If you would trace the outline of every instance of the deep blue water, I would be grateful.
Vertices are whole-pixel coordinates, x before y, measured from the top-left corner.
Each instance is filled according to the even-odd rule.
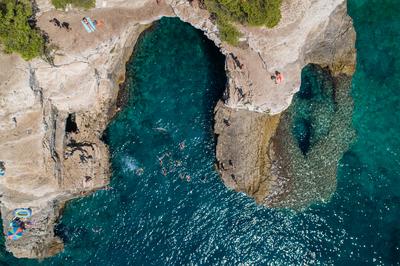
[[[297,213],[270,209],[258,206],[245,195],[227,190],[214,170],[214,142],[212,128],[212,111],[216,101],[221,95],[224,84],[223,59],[216,50],[198,31],[176,19],[163,19],[140,40],[132,60],[128,66],[128,85],[132,96],[127,106],[109,126],[106,135],[111,150],[113,172],[111,190],[98,191],[91,196],[73,201],[67,206],[59,228],[66,244],[65,251],[53,258],[42,261],[42,265],[175,265],[182,264],[311,265],[400,265],[400,199],[399,160],[400,147],[399,128],[400,47],[398,43],[400,36],[400,6],[396,0],[351,0],[348,5],[357,30],[357,71],[353,79],[352,94],[354,102],[353,125],[357,133],[357,139],[343,157],[339,165],[337,190],[329,203],[314,205],[304,212]],[[3,250],[0,260],[4,265],[36,265],[37,261],[17,260]]]

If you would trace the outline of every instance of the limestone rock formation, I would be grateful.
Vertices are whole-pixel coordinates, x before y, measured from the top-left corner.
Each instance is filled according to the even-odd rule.
[[[224,101],[216,109],[216,121],[215,130],[218,135],[217,156],[220,173],[226,185],[236,190],[245,192],[261,203],[272,193],[271,182],[275,177],[270,175],[272,165],[269,156],[270,139],[274,134],[279,121],[279,114],[289,106],[293,95],[300,87],[300,73],[303,66],[310,62],[330,66],[335,73],[343,72],[351,73],[354,65],[354,42],[355,36],[351,21],[347,15],[345,0],[285,0],[282,9],[282,20],[275,29],[245,27],[238,25],[243,35],[239,47],[233,47],[220,42],[217,27],[206,10],[200,8],[196,1],[176,0],[155,1],[147,0],[97,0],[95,9],[88,11],[70,10],[66,12],[57,11],[52,8],[48,0],[39,0],[38,26],[47,33],[55,51],[52,60],[35,59],[31,62],[25,62],[16,55],[0,55],[0,159],[5,169],[5,175],[0,177],[1,211],[4,230],[8,228],[13,209],[21,207],[32,207],[34,224],[24,236],[24,240],[6,241],[7,249],[17,257],[40,258],[54,255],[63,249],[62,241],[54,234],[54,225],[65,202],[105,186],[109,183],[109,156],[107,148],[100,139],[104,129],[117,110],[116,104],[119,85],[124,79],[125,63],[129,58],[138,37],[148,24],[164,16],[176,16],[202,30],[221,50],[226,56],[226,69],[228,80]],[[105,21],[104,28],[90,34],[86,33],[79,22],[84,15]],[[55,27],[48,21],[53,17],[70,23],[72,30],[68,33]],[[276,69],[285,75],[285,81],[278,86],[269,78]]]
[[[305,206],[312,201],[310,195],[302,204],[296,205],[292,200],[290,204],[280,204],[283,194],[295,193],[292,188],[287,187],[291,182],[287,163],[281,161],[284,156],[276,153],[285,152],[273,145],[271,136],[275,135],[278,124],[276,115],[288,107],[294,93],[299,89],[301,69],[308,64],[313,63],[329,68],[333,76],[346,75],[351,76],[355,67],[355,33],[351,19],[347,14],[346,1],[316,1],[312,2],[304,1],[285,1],[282,14],[284,18],[275,29],[242,29],[247,35],[247,40],[250,50],[247,54],[257,51],[259,56],[258,61],[254,59],[251,63],[244,63],[243,69],[236,68],[228,56],[227,61],[227,70],[230,81],[227,90],[227,96],[226,107],[217,106],[215,118],[215,131],[218,136],[217,151],[218,168],[225,184],[237,191],[244,192],[254,198],[258,203],[270,206],[293,207],[300,208]],[[322,186],[318,192],[318,188],[312,188],[316,199],[327,199],[333,191]],[[285,74],[286,81],[282,84],[277,85],[269,78],[275,69]],[[247,69],[255,66],[261,60],[265,68],[259,67],[256,82],[247,71],[253,73],[257,72]],[[336,158],[332,163],[335,171],[340,158]],[[247,86],[240,82],[243,77],[248,77]],[[226,120],[239,122],[227,124]],[[233,162],[236,167],[230,167],[229,162]],[[327,187],[335,187],[328,182]],[[246,114],[241,109],[248,109]],[[329,181],[335,183],[336,179]],[[277,137],[286,138],[282,135]]]

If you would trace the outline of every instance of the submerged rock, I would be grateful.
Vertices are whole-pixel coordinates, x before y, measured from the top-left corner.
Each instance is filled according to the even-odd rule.
[[[272,147],[278,176],[283,177],[282,187],[276,189],[276,196],[270,200],[272,206],[287,207],[298,209],[303,208],[315,202],[329,200],[336,188],[336,178],[339,161],[355,137],[355,133],[352,127],[352,119],[353,103],[350,93],[351,78],[345,75],[341,75],[337,77],[332,77],[330,71],[314,65],[309,65],[303,71],[303,80],[311,79],[313,84],[302,83],[302,88],[295,96],[291,105],[283,114],[275,136],[272,140]],[[308,92],[308,87],[312,88],[313,92]]]

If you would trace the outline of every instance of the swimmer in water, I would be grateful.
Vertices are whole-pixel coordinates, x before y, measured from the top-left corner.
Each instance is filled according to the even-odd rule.
[[[161,132],[168,132],[167,129],[166,129],[162,127],[155,127],[157,128],[153,128],[153,130]]]
[[[189,182],[191,181],[191,176],[190,175],[186,175],[186,179],[188,183]]]
[[[185,148],[185,141],[183,141],[179,143],[179,147],[181,151],[182,150]]]
[[[162,173],[165,177],[167,174],[167,172],[165,168],[162,168]]]
[[[169,157],[171,156],[171,153],[169,152],[164,153],[161,157],[158,157],[159,162],[162,167],[163,164],[163,160],[166,156]]]
[[[136,170],[136,174],[140,176],[141,175],[144,173],[144,169],[143,168],[139,168]]]
[[[101,230],[102,229],[96,228],[97,229],[93,228],[92,227],[92,231],[96,233],[99,233]]]

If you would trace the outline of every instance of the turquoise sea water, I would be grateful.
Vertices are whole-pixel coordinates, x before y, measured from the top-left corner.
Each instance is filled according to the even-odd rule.
[[[350,15],[355,19],[358,52],[357,71],[353,79],[352,94],[354,101],[353,124],[358,137],[339,163],[337,190],[329,203],[316,205],[301,213],[273,210],[257,206],[247,196],[227,190],[214,170],[214,144],[212,126],[212,110],[217,99],[221,96],[224,79],[223,59],[212,45],[198,31],[176,19],[163,19],[140,40],[134,57],[128,66],[129,78],[128,82],[132,97],[126,107],[109,126],[106,135],[112,154],[113,177],[110,190],[100,191],[86,198],[72,201],[67,207],[57,230],[66,243],[65,252],[44,261],[40,265],[168,265],[189,264],[304,265],[399,265],[400,261],[400,147],[399,128],[400,47],[398,43],[400,36],[400,6],[397,0],[351,0],[349,4]],[[38,265],[37,261],[15,259],[2,248],[0,262],[4,265]]]

